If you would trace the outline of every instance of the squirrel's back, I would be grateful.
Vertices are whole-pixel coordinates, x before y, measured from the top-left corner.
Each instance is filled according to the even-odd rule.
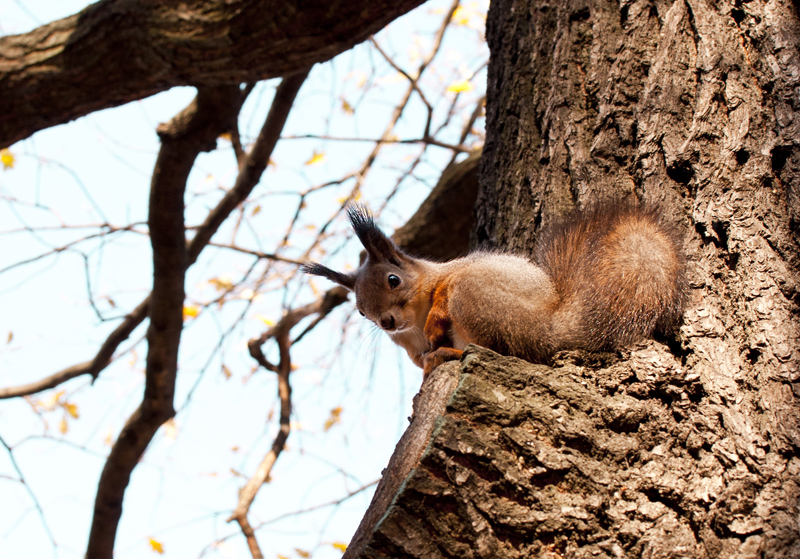
[[[542,233],[536,247],[535,261],[551,278],[560,300],[552,325],[554,349],[580,347],[591,350],[611,349],[651,335],[655,332],[665,333],[675,328],[681,317],[687,296],[686,267],[680,238],[675,229],[662,219],[662,212],[656,207],[642,207],[620,203],[606,203],[584,211],[575,213]]]

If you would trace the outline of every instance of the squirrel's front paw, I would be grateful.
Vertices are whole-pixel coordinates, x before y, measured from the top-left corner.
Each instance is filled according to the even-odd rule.
[[[423,355],[422,359],[423,363],[423,378],[425,378],[438,366],[447,361],[458,360],[462,357],[463,351],[447,347],[440,347]]]

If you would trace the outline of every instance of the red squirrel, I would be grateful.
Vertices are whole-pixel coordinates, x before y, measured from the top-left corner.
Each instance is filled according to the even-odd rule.
[[[576,212],[540,233],[532,260],[523,255],[481,251],[441,264],[405,254],[377,227],[371,215],[361,205],[348,208],[349,221],[366,251],[366,258],[356,271],[342,274],[317,263],[302,266],[306,273],[322,276],[356,293],[357,311],[388,333],[394,342],[405,349],[414,363],[427,375],[442,362],[460,358],[465,346],[471,343],[534,362],[545,363],[560,349],[612,350],[653,334],[673,330],[682,316],[686,296],[685,262],[680,240],[656,207],[640,207],[619,202],[602,204],[583,212]]]

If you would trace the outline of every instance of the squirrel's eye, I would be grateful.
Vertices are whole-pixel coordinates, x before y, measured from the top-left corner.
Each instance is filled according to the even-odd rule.
[[[400,278],[394,274],[390,274],[388,277],[388,282],[389,286],[391,289],[395,289],[401,282]]]
[[[358,310],[358,313],[363,317],[365,317],[365,315],[362,311]]]

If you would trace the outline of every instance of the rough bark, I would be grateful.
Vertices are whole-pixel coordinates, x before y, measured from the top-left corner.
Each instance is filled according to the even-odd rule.
[[[765,519],[763,509],[775,493],[800,495],[800,457],[789,459],[780,475],[763,479],[763,458],[753,459],[719,431],[731,417],[723,405],[698,406],[708,395],[700,377],[654,341],[623,355],[568,353],[552,368],[505,357],[472,345],[461,363],[457,387],[442,381],[453,376],[453,369],[442,367],[422,386],[423,397],[432,391],[448,402],[445,411],[437,419],[421,456],[400,473],[390,467],[377,491],[393,484],[399,488],[390,504],[379,510],[377,496],[369,513],[380,518],[368,537],[355,538],[344,557],[397,558],[589,558],[648,557],[671,558],[752,557],[761,551],[764,557],[797,557],[800,551],[796,528],[787,522],[778,530]],[[403,446],[392,462],[408,452]],[[785,508],[786,522],[794,508]]]
[[[605,197],[627,197],[658,204],[684,234],[693,297],[679,334],[613,359],[576,354],[548,369],[474,351],[464,359],[459,383],[420,460],[396,486],[402,487],[369,536],[349,557],[598,557],[787,558],[800,556],[797,522],[800,427],[799,222],[800,142],[797,88],[800,83],[800,25],[794,4],[784,1],[723,2],[714,4],[701,0],[611,2],[607,0],[496,0],[491,5],[487,35],[492,52],[487,95],[487,126],[473,243],[482,247],[531,251],[540,226],[572,209]]]
[[[331,2],[327,1],[235,0],[220,2],[209,0],[181,1],[173,0],[101,0],[77,14],[43,26],[26,34],[0,37],[0,97],[4,100],[0,119],[0,147],[7,146],[45,128],[60,124],[100,109],[116,106],[180,85],[205,85],[238,84],[287,75],[331,58],[361,42],[399,16],[421,4],[423,0]]]

